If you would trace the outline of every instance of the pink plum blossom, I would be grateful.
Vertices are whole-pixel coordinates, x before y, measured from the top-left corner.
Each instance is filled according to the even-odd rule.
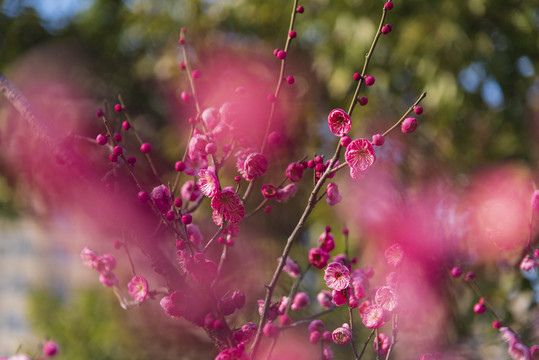
[[[372,329],[381,327],[384,323],[384,309],[380,305],[374,304],[363,307],[360,307],[360,316],[364,325],[368,328]]]
[[[303,173],[303,167],[300,163],[294,162],[289,164],[286,170],[286,175],[288,179],[292,182],[297,182],[301,180]]]
[[[309,305],[309,296],[304,292],[298,292],[294,297],[291,307],[292,310],[295,311],[299,310]]]
[[[375,303],[380,306],[385,310],[389,311],[393,311],[398,305],[397,296],[395,292],[391,287],[387,286],[382,286],[376,291],[375,298]]]
[[[396,267],[400,265],[402,261],[404,253],[402,246],[398,244],[395,244],[391,246],[385,251],[385,256],[387,263],[391,265]]]
[[[331,206],[338,204],[342,199],[342,193],[340,192],[338,187],[336,183],[330,182],[327,186],[326,191],[327,195],[326,199],[327,203]]]
[[[219,190],[219,183],[218,179],[216,175],[212,169],[208,168],[209,169],[204,169],[200,170],[199,175],[198,187],[203,194],[208,197],[212,197],[216,195]]]
[[[391,344],[391,338],[390,336],[383,333],[379,333],[377,338],[374,339],[374,349],[379,355],[383,356],[387,355],[389,349]]]
[[[372,145],[368,140],[362,139],[356,139],[349,144],[346,151],[345,156],[346,161],[350,167],[350,174],[353,179],[359,179],[363,177],[370,166],[374,163],[376,159],[374,149]]]
[[[97,260],[97,253],[89,248],[85,246],[81,252],[80,256],[84,265],[92,269],[97,269],[98,264],[97,263],[96,258]]]
[[[169,189],[164,185],[159,185],[152,190],[151,194],[151,198],[155,205],[163,214],[167,212],[170,207],[170,203],[171,197]]]
[[[301,271],[299,266],[294,260],[287,256],[286,261],[283,270],[288,273],[291,277],[296,278],[298,277]],[[281,259],[281,257],[280,256],[278,259],[279,263]]]
[[[332,295],[330,291],[326,290],[321,290],[317,295],[317,299],[320,305],[325,308],[328,309],[332,307],[333,306],[332,301]]]
[[[348,344],[351,340],[352,336],[352,334],[349,328],[344,326],[338,328],[333,331],[332,336],[333,342],[337,344],[342,345]]]
[[[268,160],[263,154],[254,152],[248,155],[244,161],[243,170],[241,173],[243,177],[247,180],[251,180],[257,177],[261,177],[265,174],[268,167]]]
[[[119,281],[119,280],[115,274],[111,271],[103,271],[105,272],[100,272],[99,280],[103,285],[107,287],[111,287],[117,285]]]
[[[328,118],[328,123],[330,130],[334,135],[338,136],[342,136],[349,132],[351,128],[351,121],[350,117],[344,110],[340,109],[334,109],[329,113]]]
[[[289,184],[282,188],[277,190],[277,193],[275,197],[275,200],[280,203],[285,202],[296,194],[297,190],[297,186],[296,185],[292,183],[293,184]]]
[[[330,256],[328,252],[320,248],[312,248],[309,252],[309,262],[314,266],[317,268],[321,269],[325,267],[330,257]]]
[[[350,273],[347,267],[340,263],[333,262],[328,265],[325,271],[324,278],[328,287],[334,290],[338,291],[343,290],[347,288],[350,282]]]
[[[224,216],[224,218],[232,223],[238,223],[242,221],[245,214],[245,210],[241,200],[234,190],[230,188],[225,188],[217,193],[211,200],[211,206],[214,211],[220,216]]]
[[[132,278],[128,284],[128,291],[131,296],[137,303],[141,303],[147,298],[148,292],[148,283],[146,279],[141,276],[137,275]]]

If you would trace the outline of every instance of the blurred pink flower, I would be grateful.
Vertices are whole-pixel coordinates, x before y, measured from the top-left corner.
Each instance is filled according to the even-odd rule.
[[[374,304],[363,307],[361,305],[359,309],[361,318],[363,323],[366,327],[371,329],[378,328],[384,325],[384,309],[380,305]]]
[[[385,256],[387,263],[396,267],[399,266],[402,261],[404,253],[402,246],[398,244],[395,244],[391,246],[385,251]]]
[[[397,296],[395,292],[391,287],[387,286],[382,286],[376,291],[375,298],[375,303],[380,306],[385,310],[389,311],[393,311],[397,307],[398,303]]]
[[[338,187],[336,183],[330,182],[327,186],[326,191],[327,195],[326,199],[327,203],[331,206],[338,204],[342,199],[342,193],[340,192]]]
[[[148,294],[148,282],[144,277],[136,275],[132,278],[128,284],[128,291],[132,298],[138,303],[143,302],[146,298]]]

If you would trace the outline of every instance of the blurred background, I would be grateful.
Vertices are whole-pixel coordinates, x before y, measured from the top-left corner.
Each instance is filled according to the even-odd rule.
[[[348,223],[354,235],[353,251],[371,267],[379,263],[367,259],[377,251],[370,248],[375,240],[387,245],[400,240],[402,234],[382,233],[363,210],[353,211],[360,219],[345,215],[351,209],[384,200],[389,208],[396,209],[394,194],[411,209],[422,203],[420,194],[431,194],[432,207],[411,213],[422,217],[442,209],[440,222],[454,224],[448,241],[473,236],[454,214],[468,214],[461,195],[480,198],[484,186],[502,192],[516,182],[525,188],[517,194],[527,203],[538,175],[539,139],[539,1],[449,0],[397,0],[387,19],[394,31],[382,36],[367,72],[375,76],[377,84],[361,91],[369,100],[368,105],[355,110],[351,137],[369,137],[390,127],[424,90],[428,93],[417,132],[410,137],[392,133],[378,155],[376,175],[359,185],[344,184],[343,189],[362,198],[350,196],[348,203],[315,211],[293,255],[304,268],[306,254],[326,225],[334,226],[337,233]],[[189,88],[187,78],[177,67],[183,57],[178,42],[180,28],[186,27],[188,49],[194,68],[201,69],[201,100],[204,106],[218,106],[238,87],[251,80],[265,93],[274,91],[280,63],[271,55],[275,48],[284,48],[293,1],[227,0],[2,0],[0,10],[0,69],[54,125],[59,135],[92,139],[103,130],[95,111],[101,107],[115,116],[111,109],[120,94],[139,130],[152,144],[158,169],[166,178],[173,178],[173,164],[183,154],[189,117],[194,115],[193,104],[183,104],[178,95]],[[96,209],[84,213],[78,198],[67,198],[64,183],[52,180],[48,162],[36,145],[28,143],[29,132],[3,97],[0,104],[0,356],[13,354],[20,343],[28,353],[47,336],[60,342],[62,359],[195,359],[216,356],[202,334],[181,329],[163,316],[156,301],[127,312],[121,310],[112,293],[100,286],[95,275],[81,265],[78,254],[86,243],[102,252],[113,252],[111,244],[117,233],[88,230]],[[284,88],[276,123],[284,137],[281,149],[276,149],[272,165],[281,172],[269,178],[280,179],[287,163],[315,153],[331,157],[336,143],[326,124],[327,112],[336,107],[347,109],[355,86],[352,75],[360,70],[379,22],[383,0],[308,0],[294,27],[298,34],[289,51],[287,72],[296,78],[295,85]],[[447,257],[419,254],[437,264],[436,274],[442,274],[454,261],[474,267],[484,282],[484,288],[505,318],[512,320],[529,345],[538,344],[537,275],[514,271],[520,255],[492,256],[481,262],[481,248],[455,246]],[[461,283],[448,291],[434,274],[430,280],[440,288],[432,303],[444,301],[444,312],[432,317],[447,324],[447,330],[424,328],[419,331],[436,333],[434,344],[455,348],[455,358],[472,359],[507,358],[505,347],[490,326],[491,319],[477,319],[470,310],[474,294]],[[307,190],[302,191],[267,221],[264,217],[252,218],[252,229],[263,229],[264,244],[251,245],[262,259],[265,251],[278,252],[304,206]],[[92,169],[103,176],[107,171],[107,157],[88,142],[77,148]],[[260,272],[267,280],[274,262],[265,260]],[[253,304],[264,289],[257,288],[247,299]],[[75,223],[68,213],[76,212],[85,219]],[[396,358],[407,358],[406,349],[396,350]],[[436,346],[424,345],[424,352],[439,350]],[[379,214],[387,217],[400,215],[381,210]],[[368,198],[369,189],[376,189],[376,198]],[[306,284],[320,285],[314,275]],[[504,175],[489,176],[502,167]],[[283,278],[283,290],[291,284]],[[151,318],[162,318],[151,326]]]

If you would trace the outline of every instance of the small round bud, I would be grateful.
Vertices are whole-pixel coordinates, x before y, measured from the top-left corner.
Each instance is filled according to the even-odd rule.
[[[486,308],[484,304],[480,303],[476,303],[473,308],[473,311],[478,314],[481,314],[485,312],[486,310]]]
[[[321,337],[321,335],[319,331],[312,331],[310,334],[309,340],[311,344],[316,344],[320,341]]]
[[[193,79],[197,79],[201,77],[201,74],[199,70],[195,69],[195,71],[194,69],[191,75]]]
[[[375,76],[369,75],[365,77],[365,84],[368,86],[372,86],[375,82],[375,78],[373,77]]]
[[[394,4],[390,1],[389,1],[385,3],[384,8],[384,9],[388,10],[392,10],[394,6]]]
[[[280,315],[279,319],[279,323],[283,326],[287,326],[291,324],[291,319],[289,315],[287,314],[282,314],[284,315]]]
[[[117,112],[121,112],[123,109],[122,105],[121,104],[117,104],[114,106],[114,110]]]
[[[185,62],[184,61],[180,61],[179,65],[179,69],[181,70],[185,70],[186,68]]]
[[[381,30],[381,33],[385,35],[389,34],[390,30],[386,27],[388,26],[383,26]]]
[[[131,124],[127,121],[124,121],[122,124],[122,128],[126,131],[130,129],[131,128]]]
[[[168,221],[173,221],[175,218],[175,214],[173,210],[169,210],[166,214],[166,217]]]
[[[349,136],[345,135],[340,138],[340,142],[341,146],[346,147],[350,144],[352,140],[351,139]]]
[[[140,191],[137,196],[139,201],[142,203],[144,203],[148,201],[150,197],[148,193],[145,191]]]
[[[179,172],[181,172],[185,170],[186,166],[184,162],[182,161],[177,161],[175,164],[175,170]]]
[[[277,58],[281,60],[282,60],[286,59],[287,55],[286,51],[282,50],[279,50],[277,53]]]
[[[368,101],[368,98],[366,96],[362,96],[358,98],[358,103],[362,106],[363,106],[367,105]]]
[[[286,79],[287,83],[291,85],[294,84],[295,80],[296,79],[292,76],[288,76]]]
[[[500,321],[496,320],[495,322],[494,320],[492,324],[493,328],[499,329],[501,326],[502,325]]]
[[[186,91],[182,91],[180,95],[181,100],[186,103],[190,100],[190,96]]]
[[[130,166],[134,166],[134,164],[135,164],[137,160],[135,156],[130,156],[132,157],[129,157],[127,161]]]
[[[113,162],[114,163],[118,161],[118,156],[114,154],[111,154],[109,157],[110,162]]]
[[[359,81],[362,77],[361,78],[361,74],[357,73],[354,73],[353,78],[355,81]]]
[[[268,136],[268,143],[271,144],[275,145],[280,143],[281,141],[281,136],[279,132],[273,131]]]
[[[106,144],[107,142],[107,138],[106,136],[102,134],[98,134],[96,138],[96,140],[97,144],[102,146]]]
[[[372,144],[376,146],[381,146],[385,143],[385,139],[383,135],[379,134],[374,134],[372,138]]]
[[[474,272],[473,271],[469,271],[465,276],[465,281],[475,281],[476,277]]]
[[[272,212],[272,207],[271,205],[267,205],[267,207],[266,205],[263,211],[268,214]]]
[[[59,348],[57,344],[53,341],[51,340],[47,340],[43,345],[42,351],[44,355],[48,357],[52,357],[56,355],[58,352]]]
[[[271,93],[267,95],[267,101],[270,103],[274,103],[276,100],[276,98],[274,94],[272,93]]]
[[[227,246],[232,247],[235,245],[234,239],[231,237],[230,237],[226,239],[226,242]]]
[[[332,338],[332,333],[329,331],[325,331],[322,335],[323,342],[327,344],[331,343],[333,341]]]
[[[263,328],[263,333],[266,337],[271,338],[273,338],[277,336],[279,332],[279,328],[274,324],[270,322],[269,322],[265,324]]]
[[[323,156],[316,156],[314,160],[315,160],[316,163],[322,163],[323,161]]]
[[[278,50],[277,48],[273,50],[273,54],[276,58],[277,56],[278,51],[279,53],[279,48]]]
[[[185,39],[184,38],[180,38],[179,41],[178,41],[180,45],[184,45],[185,43]]]
[[[463,272],[461,267],[459,266],[454,266],[451,270],[450,272],[452,277],[457,278],[459,278],[462,274]]]
[[[289,37],[292,39],[297,37],[297,32],[293,30],[292,29],[289,33]]]
[[[538,257],[539,259],[539,248],[537,248],[534,250],[533,257],[537,259]]]
[[[390,33],[392,30],[392,25],[390,24],[386,24],[385,26],[388,30]]]
[[[218,239],[218,243],[222,245],[225,244],[226,244],[226,239],[223,237],[219,237]]]
[[[221,330],[225,328],[226,326],[224,320],[220,318],[219,318],[214,321],[213,328],[216,330]]]
[[[121,146],[115,146],[113,149],[113,154],[117,156],[121,155],[123,152],[123,150]]]
[[[241,181],[241,176],[235,176],[234,179],[235,182],[238,183]]]
[[[122,243],[120,241],[116,240],[114,240],[113,245],[114,248],[116,249],[120,249],[122,245]]]
[[[174,202],[174,206],[178,208],[181,208],[183,204],[183,202],[181,198],[175,198]]]
[[[317,165],[316,163],[315,170],[316,172],[320,172],[320,173],[324,171],[325,169],[325,168],[324,164],[320,163],[318,163]]]
[[[205,152],[210,155],[213,154],[215,154],[217,151],[217,145],[213,142],[209,142],[205,147]]]
[[[401,124],[401,131],[404,133],[408,133],[406,134],[412,133],[416,130],[417,126],[417,119],[413,117],[407,117]]]
[[[140,151],[147,154],[148,153],[150,153],[152,149],[151,144],[147,143],[143,143],[140,148]]]
[[[423,108],[420,106],[414,106],[414,113],[417,115],[421,115],[423,112]]]
[[[236,310],[236,306],[234,300],[230,297],[226,297],[219,300],[218,304],[218,308],[221,313],[226,316],[227,315],[231,315]]]
[[[235,305],[237,309],[241,309],[245,305],[246,299],[244,292],[240,290],[236,290],[232,295],[232,299],[234,300]]]
[[[304,13],[304,9],[305,10],[303,6],[299,6],[296,8],[296,12],[299,13]]]
[[[349,229],[347,228],[343,228],[342,233],[344,234],[342,235],[348,236],[349,234]]]
[[[96,117],[103,117],[105,115],[103,110],[102,109],[98,109],[96,112]]]
[[[122,140],[122,135],[118,133],[115,133],[114,136],[113,135],[115,141],[117,142],[121,142]]]
[[[186,225],[188,225],[192,223],[192,216],[189,214],[184,214],[181,219],[183,224]]]
[[[316,166],[316,162],[314,160],[311,160],[307,161],[307,167],[310,168],[314,168]]]

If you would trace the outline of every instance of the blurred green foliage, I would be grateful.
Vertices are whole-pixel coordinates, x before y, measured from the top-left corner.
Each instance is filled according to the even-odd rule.
[[[141,359],[177,359],[210,358],[214,351],[212,346],[188,333],[180,326],[172,326],[161,318],[157,327],[151,317],[143,315],[139,309],[128,311],[122,310],[112,292],[100,289],[80,290],[62,298],[55,295],[46,289],[34,290],[29,297],[29,318],[35,330],[58,343],[61,349],[57,359],[104,360]]]

